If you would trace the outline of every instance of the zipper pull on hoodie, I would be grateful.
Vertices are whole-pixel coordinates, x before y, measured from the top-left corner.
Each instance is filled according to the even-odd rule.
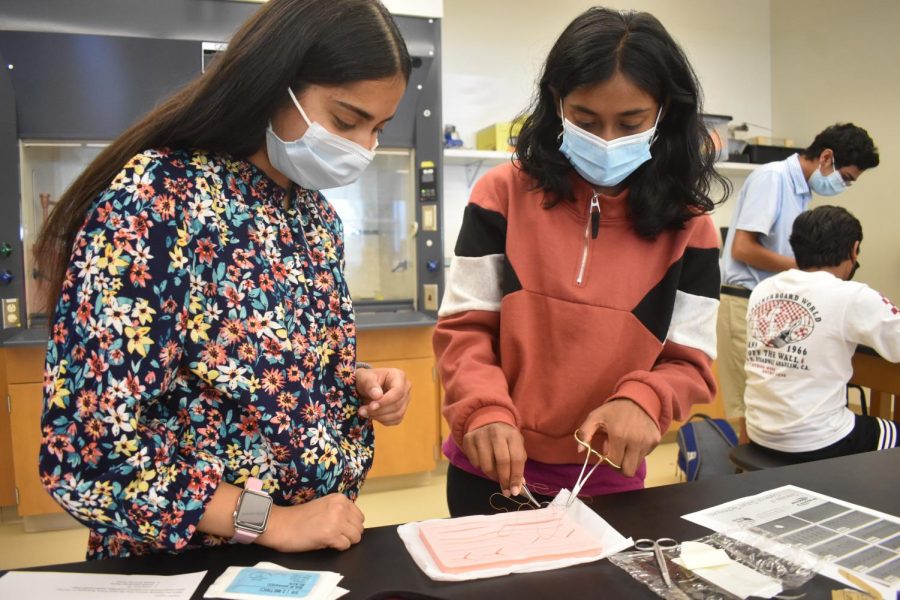
[[[600,223],[601,213],[599,202],[599,194],[595,191],[592,197],[590,207],[591,235],[592,240],[598,237]]]
[[[583,248],[580,266],[576,280],[578,287],[583,285],[590,252],[590,241],[598,237],[601,213],[599,202],[599,193],[594,191],[590,202],[589,211],[589,220],[585,227],[583,237]]]

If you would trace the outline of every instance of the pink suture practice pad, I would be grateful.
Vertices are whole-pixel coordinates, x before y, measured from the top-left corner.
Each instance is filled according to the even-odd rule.
[[[600,543],[568,517],[566,511],[554,507],[485,516],[474,516],[426,522],[420,525],[419,535],[438,567],[446,573],[460,573],[519,564],[596,555],[602,552]]]

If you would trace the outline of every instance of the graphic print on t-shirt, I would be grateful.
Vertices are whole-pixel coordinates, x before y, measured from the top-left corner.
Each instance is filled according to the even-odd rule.
[[[817,309],[810,301],[795,294],[772,294],[751,308],[748,317],[748,350],[747,361],[763,371],[772,374],[779,368],[808,370],[805,357],[808,352],[803,343],[812,333],[821,318]]]
[[[881,298],[885,305],[887,305],[891,311],[892,314],[895,315],[900,314],[900,309],[893,304],[888,298],[881,294]]]

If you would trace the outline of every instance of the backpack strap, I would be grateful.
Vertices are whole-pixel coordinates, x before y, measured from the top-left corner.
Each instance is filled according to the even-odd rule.
[[[735,447],[737,444],[732,440],[732,436],[736,439],[736,435],[734,431],[726,421],[725,422],[729,429],[731,434],[731,437],[726,433],[719,421],[703,413],[696,413],[689,418],[688,422],[695,420],[705,420],[723,439],[727,443],[729,447]]]
[[[683,465],[679,464],[688,481],[692,481],[696,479],[701,467],[702,457],[699,451],[697,437],[693,427],[686,427],[682,426],[678,431],[677,436],[677,444],[679,452],[679,462],[683,462]]]

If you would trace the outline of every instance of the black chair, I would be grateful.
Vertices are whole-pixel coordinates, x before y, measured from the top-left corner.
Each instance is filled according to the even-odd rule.
[[[846,387],[847,403],[848,408],[849,406],[849,393],[851,389],[857,391],[859,395],[860,399],[860,403],[861,411],[862,416],[868,416],[868,406],[866,394],[865,389],[861,386],[856,384],[852,384],[848,383]]]
[[[731,449],[729,456],[730,461],[736,466],[739,472],[745,472],[754,471],[791,465],[795,463],[788,460],[779,458],[761,450],[750,444],[741,444]]]

